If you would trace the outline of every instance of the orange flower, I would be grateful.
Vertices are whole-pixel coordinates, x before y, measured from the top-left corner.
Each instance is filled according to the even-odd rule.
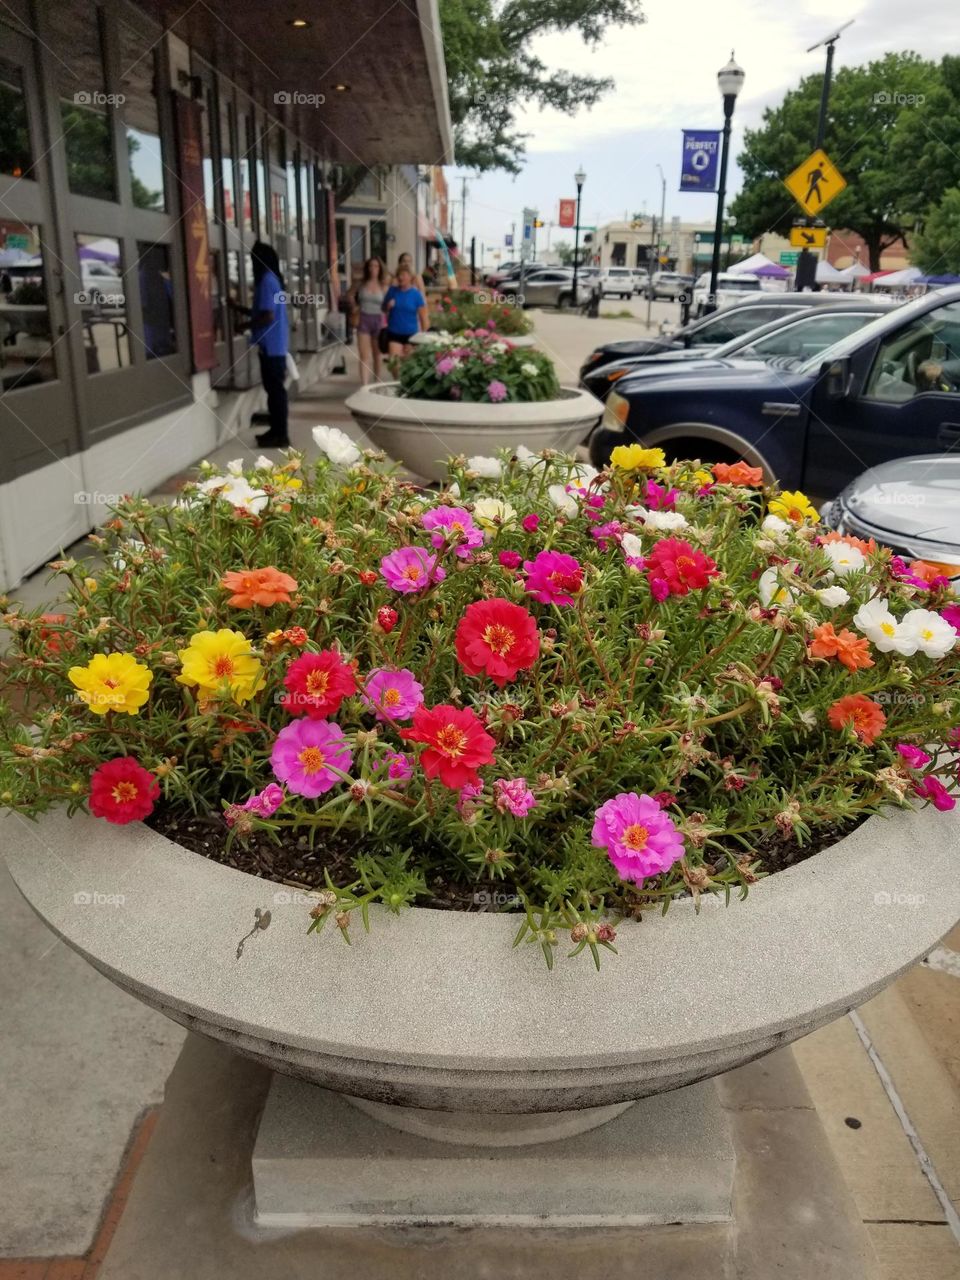
[[[869,641],[844,628],[837,634],[832,624],[828,622],[817,627],[813,634],[814,638],[809,647],[810,654],[814,657],[827,658],[837,658],[850,672],[874,666],[874,662],[869,655]]]
[[[917,559],[910,562],[909,567],[909,572],[915,576],[928,583],[933,581],[937,578],[943,576],[943,570],[942,566],[930,563],[921,559]]]
[[[851,726],[856,737],[868,746],[873,744],[883,731],[886,724],[886,717],[881,707],[862,692],[842,697],[834,702],[828,710],[828,721],[833,728],[840,729]]]
[[[229,571],[221,578],[220,586],[233,593],[226,603],[239,607],[250,607],[257,605],[268,607],[278,603],[290,603],[290,592],[297,590],[297,580],[271,566],[260,569]]]
[[[820,540],[825,543],[843,542],[858,549],[866,555],[877,551],[875,539],[864,540],[854,536],[833,531]]]
[[[763,482],[763,468],[750,466],[741,460],[733,464],[715,463],[712,467],[715,478],[721,483],[742,486],[761,486]]]

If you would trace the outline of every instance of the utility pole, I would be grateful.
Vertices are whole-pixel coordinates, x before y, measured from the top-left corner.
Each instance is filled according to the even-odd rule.
[[[461,191],[461,262],[465,251],[466,239],[465,227],[466,219],[466,209],[467,179],[465,175],[461,175],[462,186]]]
[[[659,259],[660,238],[663,236],[665,217],[666,183],[665,175],[661,165],[657,164],[657,168],[660,174],[662,186],[660,221],[657,236],[657,258]],[[653,263],[652,258],[649,266],[647,300],[647,314],[646,323],[649,330],[651,322],[651,315],[653,295]]]

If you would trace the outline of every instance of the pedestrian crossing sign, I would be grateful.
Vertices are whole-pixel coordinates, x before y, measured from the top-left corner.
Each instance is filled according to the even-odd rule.
[[[799,166],[784,179],[784,183],[804,212],[811,216],[816,215],[847,186],[846,181],[822,149],[817,149]]]
[[[791,246],[803,249],[821,249],[825,247],[828,230],[826,226],[818,227],[795,226],[791,228],[790,239]]]

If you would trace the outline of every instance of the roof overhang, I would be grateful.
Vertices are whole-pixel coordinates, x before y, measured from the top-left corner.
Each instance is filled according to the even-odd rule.
[[[328,159],[348,164],[452,163],[453,157],[452,131],[437,0],[356,0],[331,7],[316,0],[193,0],[145,0],[163,25],[313,145]],[[306,26],[296,27],[293,20],[305,20]]]

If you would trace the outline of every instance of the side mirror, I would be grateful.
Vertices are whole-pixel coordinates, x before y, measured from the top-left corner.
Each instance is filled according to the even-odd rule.
[[[827,400],[836,401],[845,398],[849,389],[851,374],[850,359],[845,357],[826,362],[822,365],[820,373],[820,384],[823,395]]]

